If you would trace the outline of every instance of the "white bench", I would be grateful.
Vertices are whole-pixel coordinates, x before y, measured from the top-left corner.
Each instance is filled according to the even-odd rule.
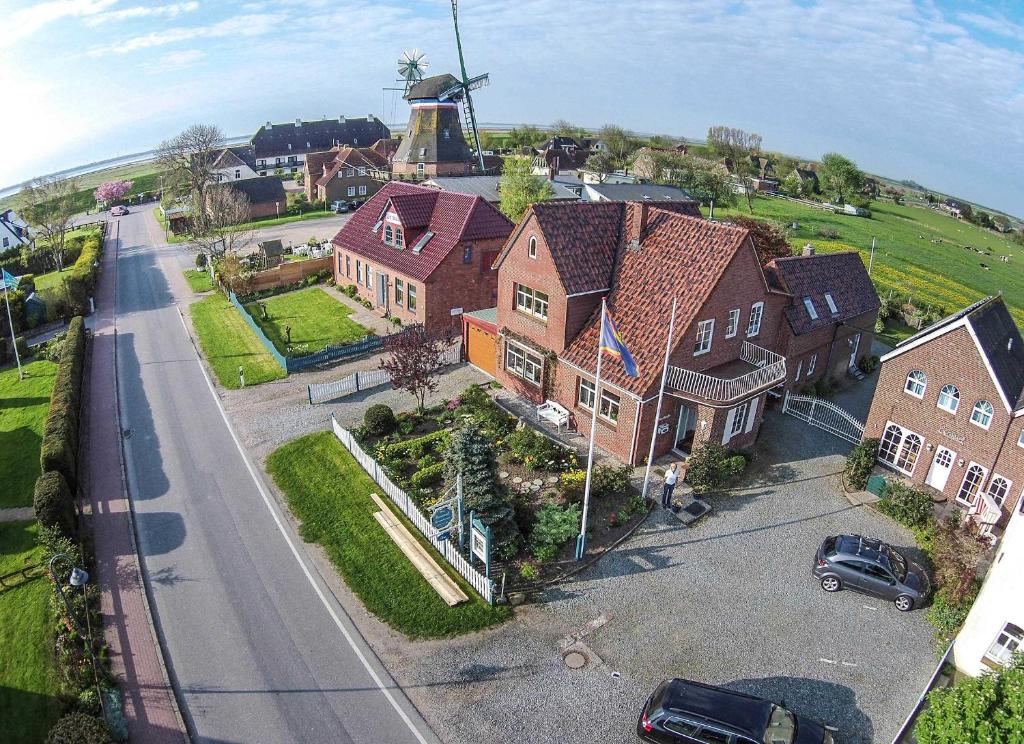
[[[568,426],[570,415],[569,411],[555,401],[548,400],[536,407],[536,412],[538,419],[543,419],[556,425],[559,432],[562,426]]]

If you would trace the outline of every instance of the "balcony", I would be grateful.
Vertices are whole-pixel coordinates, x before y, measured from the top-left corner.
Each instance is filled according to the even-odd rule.
[[[740,401],[784,382],[786,378],[785,358],[766,349],[745,341],[742,345],[739,359],[731,361],[702,373],[673,366],[669,368],[666,387],[691,397],[717,404],[726,404]]]

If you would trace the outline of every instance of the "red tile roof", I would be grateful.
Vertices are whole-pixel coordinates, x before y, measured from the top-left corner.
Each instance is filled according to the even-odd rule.
[[[837,253],[787,257],[774,260],[766,267],[781,288],[794,296],[793,304],[785,309],[784,314],[794,334],[799,335],[876,310],[880,307],[880,301],[858,252]],[[804,304],[804,297],[811,300],[818,317],[813,320]],[[835,303],[838,312],[833,315],[824,296],[828,292]]]
[[[398,216],[404,229],[424,227],[428,224],[434,211],[439,191],[431,189],[429,193],[425,192],[393,195],[382,211],[390,206]]]
[[[611,360],[602,367],[602,378],[636,395],[643,395],[657,382],[661,373],[666,335],[673,297],[677,299],[675,328],[680,331],[690,326],[727,267],[740,250],[754,250],[747,230],[686,215],[659,203],[649,205],[647,226],[637,249],[625,241],[619,250],[608,305],[622,338],[633,356],[639,371],[638,379],[627,376],[621,364]],[[569,362],[590,372],[594,370],[601,315],[598,309],[561,356]],[[629,204],[624,235],[635,235],[641,204]]]
[[[442,192],[427,187],[397,182],[389,182],[354,213],[332,240],[334,245],[360,255],[410,277],[425,281],[460,242],[507,237],[514,226],[494,207],[478,197],[452,192]],[[433,203],[427,219],[420,228],[407,232],[405,236],[406,248],[400,249],[384,244],[382,230],[372,231],[388,201],[393,199],[407,207],[406,197],[429,195]],[[419,253],[413,252],[413,247],[426,230],[435,233]],[[416,208],[422,207],[426,200],[418,197]]]
[[[325,186],[337,173],[342,167],[357,168],[361,167],[370,168],[385,169],[389,166],[387,159],[370,147],[354,148],[346,146],[326,154],[333,155],[333,159],[329,159],[322,161],[318,158],[316,162],[326,163],[327,169],[323,176],[318,178],[317,185]],[[307,156],[307,173],[309,166],[309,156]]]

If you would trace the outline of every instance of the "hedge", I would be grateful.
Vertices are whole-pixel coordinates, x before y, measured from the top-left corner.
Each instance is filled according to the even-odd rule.
[[[410,485],[415,488],[423,488],[435,485],[441,482],[447,463],[443,461],[416,471],[410,478]]]
[[[88,309],[89,298],[96,286],[99,260],[102,248],[102,242],[100,236],[90,236],[85,241],[80,255],[71,268],[69,274],[64,280],[71,309],[73,313],[84,314]]]
[[[40,458],[41,469],[44,473],[48,471],[56,471],[63,475],[73,492],[77,485],[77,459],[80,403],[86,339],[83,317],[77,315],[70,323],[57,371],[48,415],[44,427]]]
[[[381,455],[391,458],[406,455],[411,448],[421,447],[425,450],[429,444],[448,438],[450,434],[445,428],[440,430],[412,439],[386,445],[379,450]]]
[[[35,484],[33,507],[36,518],[42,526],[56,530],[63,535],[70,538],[74,537],[77,531],[75,509],[72,494],[65,479],[60,472],[50,471],[41,474]]]
[[[61,717],[47,735],[46,744],[113,744],[113,740],[103,719],[99,717],[77,712]]]

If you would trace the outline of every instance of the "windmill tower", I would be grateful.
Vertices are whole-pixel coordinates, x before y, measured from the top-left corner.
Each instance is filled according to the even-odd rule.
[[[489,77],[487,73],[471,78],[467,77],[458,28],[457,13],[457,0],[452,0],[452,10],[460,62],[461,79],[448,73],[427,78],[422,78],[422,71],[427,65],[422,56],[416,57],[417,51],[407,52],[400,61],[399,73],[407,83],[404,97],[410,104],[410,117],[406,132],[393,160],[393,174],[399,177],[407,176],[422,178],[438,175],[466,175],[472,172],[474,164],[482,174],[484,167],[475,113],[470,92],[489,84]],[[470,137],[476,149],[476,159],[465,136],[460,118],[460,107]]]

